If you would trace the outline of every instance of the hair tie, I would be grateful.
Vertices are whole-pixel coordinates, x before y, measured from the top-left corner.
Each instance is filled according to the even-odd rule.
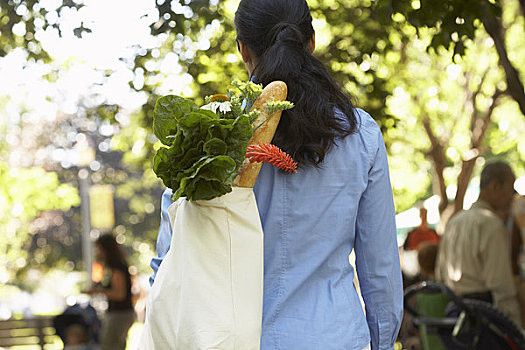
[[[304,37],[299,27],[295,24],[287,22],[280,22],[275,25],[271,29],[268,36],[270,39],[268,43],[268,47],[272,46],[278,41],[286,41],[295,42],[304,45]]]

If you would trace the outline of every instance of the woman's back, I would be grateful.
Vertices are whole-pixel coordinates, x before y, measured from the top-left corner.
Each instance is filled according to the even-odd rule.
[[[306,0],[241,0],[235,16],[238,47],[251,77],[264,86],[276,80],[286,82],[288,89],[287,99],[294,103],[294,108],[283,113],[272,143],[289,153],[301,166],[297,174],[287,175],[268,165],[263,166],[254,189],[264,234],[264,282],[261,350],[362,349],[371,344],[372,349],[392,349],[402,318],[402,284],[396,237],[394,208],[385,147],[379,127],[369,115],[353,108],[350,100],[319,61],[312,54],[315,48],[315,36],[310,12]],[[171,245],[171,230],[169,226],[159,232],[159,257],[152,260],[152,268],[157,268]],[[353,270],[349,262],[349,254],[355,250],[357,272],[366,309],[366,319],[353,282]],[[166,203],[162,218],[169,221]],[[341,112],[334,116],[335,109]]]
[[[366,277],[361,279],[365,292],[375,293],[367,287],[393,289],[398,293],[377,294],[377,300],[368,299],[367,307],[372,317],[384,318],[388,324],[380,327],[391,335],[399,324],[400,305],[398,301],[401,282],[395,235],[394,211],[388,175],[388,166],[381,133],[375,121],[363,111],[356,110],[357,124],[356,132],[336,142],[319,168],[311,167],[300,169],[297,175],[287,175],[270,166],[264,166],[254,189],[265,235],[264,246],[264,288],[262,349],[295,349],[299,343],[302,349],[361,349],[370,342],[370,334],[360,301],[353,284],[354,273],[349,261],[349,253],[355,248],[359,273]]]
[[[124,276],[125,280],[125,299],[116,301],[114,300],[108,300],[108,311],[127,310],[133,310],[132,297],[132,289],[131,276],[128,270],[127,266],[123,265],[121,266],[116,266],[110,269],[112,273],[116,272],[120,272]],[[112,286],[110,281],[109,284],[105,287],[111,289]]]

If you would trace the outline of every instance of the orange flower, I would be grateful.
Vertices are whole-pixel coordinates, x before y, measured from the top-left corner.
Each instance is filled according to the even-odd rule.
[[[264,144],[260,141],[258,145],[252,145],[248,146],[246,157],[249,158],[250,162],[257,162],[268,163],[277,167],[289,173],[297,173],[297,163],[293,160],[291,156],[286,153],[276,146],[268,143]]]

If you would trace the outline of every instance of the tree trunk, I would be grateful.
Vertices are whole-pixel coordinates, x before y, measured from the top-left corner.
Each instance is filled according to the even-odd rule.
[[[509,59],[505,45],[504,38],[502,34],[502,24],[493,16],[488,7],[485,3],[483,6],[483,10],[482,22],[486,31],[490,35],[494,42],[499,58],[499,62],[505,71],[507,84],[507,92],[518,104],[523,115],[525,115],[525,89],[523,84],[520,79],[519,73]],[[522,6],[525,0],[520,0]]]
[[[452,215],[462,210],[464,205],[464,200],[469,183],[472,176],[475,165],[478,155],[477,155],[469,159],[462,161],[462,167],[459,175],[457,181],[457,190],[456,195],[454,201],[454,206]]]
[[[437,177],[439,188],[440,201],[439,205],[439,209],[440,215],[448,205],[448,199],[446,193],[446,186],[444,178],[444,170],[446,161],[444,153],[444,148],[434,134],[432,129],[430,125],[430,120],[427,118],[423,118],[423,125],[431,143],[431,148],[428,152],[434,163],[435,173]]]

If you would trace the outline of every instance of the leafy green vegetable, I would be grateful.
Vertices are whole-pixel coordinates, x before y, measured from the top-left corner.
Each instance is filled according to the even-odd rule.
[[[243,162],[246,156],[247,144],[253,133],[251,124],[261,112],[255,110],[248,113],[249,108],[262,92],[262,86],[250,82],[246,83],[234,81],[227,94],[230,101],[222,102],[212,101],[211,97],[207,97],[205,106],[199,107],[192,100],[172,95],[158,98],[154,111],[153,129],[155,134],[166,147],[161,147],[154,157],[153,170],[166,186],[173,190],[172,201],[184,196],[189,200],[208,200],[231,192],[232,183],[237,174],[237,170]],[[287,109],[280,106],[272,106],[272,110]]]
[[[248,141],[252,135],[251,119],[256,113],[244,113],[248,106],[245,101],[255,101],[262,91],[262,87],[249,83],[245,84],[236,82],[233,89],[228,91],[229,102],[212,102],[205,106],[199,108],[192,100],[170,95],[159,98],[155,106],[153,128],[155,134],[166,147],[160,148],[154,158],[153,170],[166,186],[173,190],[172,201],[184,196],[190,200],[203,200],[215,198],[231,191],[231,186],[236,175],[236,171],[244,160]]]
[[[177,96],[169,95],[171,96],[166,96],[157,100],[154,111],[154,118],[153,127],[154,133],[161,142],[166,145],[170,145],[172,143],[166,138],[177,130],[177,123],[180,117],[189,112],[198,108],[193,101]]]

